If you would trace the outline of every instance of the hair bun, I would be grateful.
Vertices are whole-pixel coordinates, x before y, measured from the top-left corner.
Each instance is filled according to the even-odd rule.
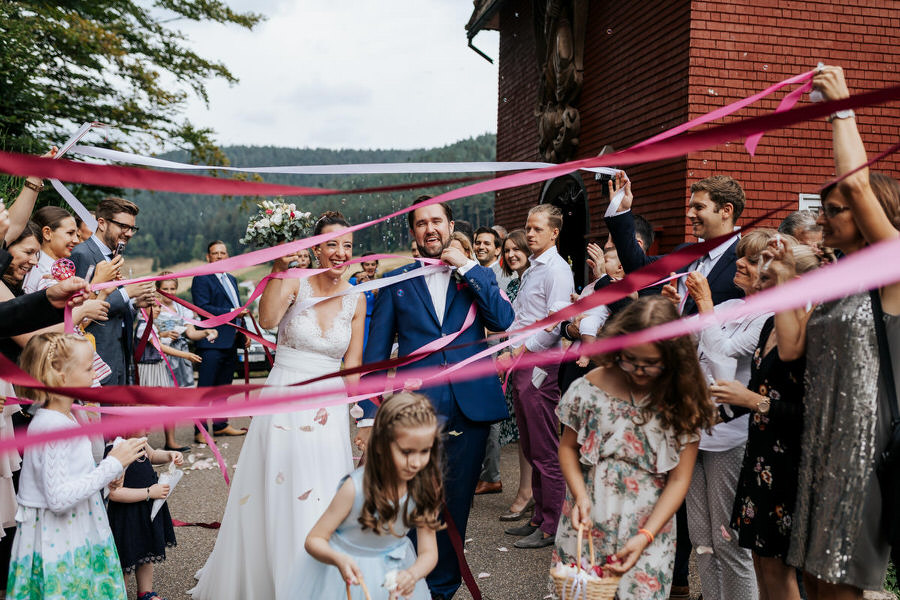
[[[318,220],[329,219],[338,219],[345,220],[344,216],[341,212],[337,211],[328,210],[328,211],[323,212],[320,216]]]

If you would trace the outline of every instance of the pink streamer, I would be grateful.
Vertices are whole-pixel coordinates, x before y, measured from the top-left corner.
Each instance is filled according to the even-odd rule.
[[[790,93],[784,97],[775,111],[776,114],[790,109],[799,101],[803,94],[809,92],[813,88],[812,79],[812,75],[816,72],[814,71],[807,74],[810,78],[805,84]],[[759,142],[765,133],[760,131],[759,133],[748,136],[745,142],[745,146],[748,152],[751,156],[755,156],[755,152]]]

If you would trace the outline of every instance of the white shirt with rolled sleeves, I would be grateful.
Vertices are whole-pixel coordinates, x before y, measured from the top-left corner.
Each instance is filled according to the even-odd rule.
[[[556,247],[551,247],[537,257],[529,257],[530,267],[523,273],[520,287],[513,305],[515,320],[507,331],[513,331],[532,324],[548,316],[549,312],[561,306],[569,304],[574,290],[574,282],[571,269],[568,264],[559,254]],[[525,347],[531,352],[537,352],[555,347],[561,341],[558,328],[550,332],[540,329],[525,340]]]

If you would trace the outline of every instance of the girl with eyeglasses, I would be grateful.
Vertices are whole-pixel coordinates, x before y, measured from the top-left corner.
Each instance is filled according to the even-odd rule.
[[[712,427],[715,413],[699,364],[695,343],[687,335],[676,338],[631,346],[616,353],[594,357],[600,366],[574,382],[561,400],[556,413],[564,426],[559,451],[561,469],[568,485],[557,534],[553,562],[572,563],[577,555],[576,532],[580,523],[593,538],[598,556],[614,556],[620,561],[610,567],[623,575],[618,588],[618,599],[667,599],[669,592],[675,553],[675,514],[688,490],[698,450],[700,431]],[[637,332],[679,318],[673,304],[661,296],[650,296],[637,299],[610,320],[600,332],[601,339]]]

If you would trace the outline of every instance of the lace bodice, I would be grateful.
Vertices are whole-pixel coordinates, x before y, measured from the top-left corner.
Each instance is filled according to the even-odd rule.
[[[351,338],[351,323],[360,293],[351,293],[342,297],[342,307],[326,331],[321,331],[315,305],[302,309],[303,302],[312,297],[312,288],[306,279],[301,279],[298,294],[289,308],[279,327],[278,346],[285,346],[295,349],[323,354],[335,359],[341,359],[346,352]]]

